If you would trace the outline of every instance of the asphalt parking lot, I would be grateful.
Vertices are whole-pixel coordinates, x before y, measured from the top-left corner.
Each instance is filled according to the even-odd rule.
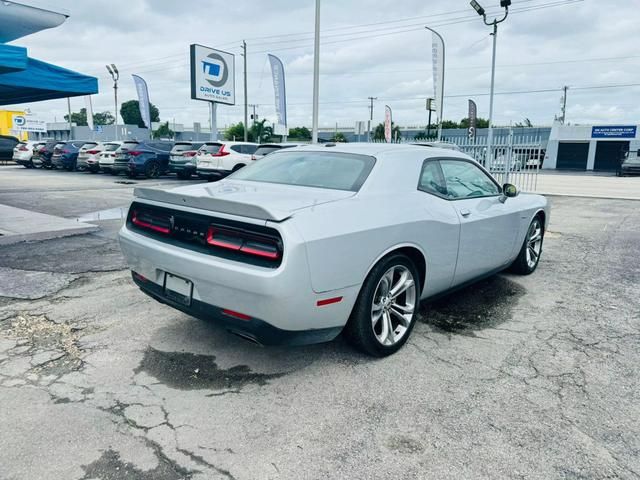
[[[141,294],[131,281],[114,238],[121,221],[114,212],[128,203],[134,186],[123,177],[29,170],[0,166],[0,203],[68,218],[89,217],[102,229],[96,233],[0,247],[0,478],[13,479],[359,479],[426,478],[631,479],[640,477],[640,268],[640,201],[553,196],[551,221],[539,270],[528,278],[501,274],[422,307],[420,320],[405,348],[392,357],[375,361],[354,351],[340,338],[331,343],[297,348],[261,348],[158,303]],[[142,184],[178,185],[176,180],[138,181]]]

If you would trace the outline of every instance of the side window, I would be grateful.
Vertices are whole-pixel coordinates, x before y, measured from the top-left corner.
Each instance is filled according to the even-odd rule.
[[[440,167],[439,162],[435,160],[426,160],[423,164],[418,186],[418,189],[438,196],[447,196],[447,191],[446,186]]]
[[[242,150],[243,145],[234,145],[230,147],[231,150],[238,153],[243,153]]]
[[[448,198],[453,199],[469,198],[498,195],[500,192],[499,188],[491,178],[473,163],[461,160],[446,160],[442,159],[440,163],[444,177]]]
[[[254,154],[258,146],[256,145],[243,145],[243,153],[250,155]]]

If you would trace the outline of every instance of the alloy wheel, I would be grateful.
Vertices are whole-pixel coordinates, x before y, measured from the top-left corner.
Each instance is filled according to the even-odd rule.
[[[416,306],[416,282],[410,270],[405,265],[397,265],[388,269],[386,273],[382,276],[376,287],[371,308],[371,321],[374,334],[379,343],[385,346],[392,346],[403,338],[411,324]]]
[[[536,265],[540,256],[542,245],[542,226],[539,220],[535,219],[530,226],[527,235],[527,239],[526,260],[529,268],[534,268]]]

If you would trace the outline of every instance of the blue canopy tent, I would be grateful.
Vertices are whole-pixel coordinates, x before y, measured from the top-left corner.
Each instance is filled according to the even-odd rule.
[[[28,57],[25,48],[0,43],[0,105],[16,104],[76,96],[88,95],[98,93],[98,83],[96,78],[88,76]]]

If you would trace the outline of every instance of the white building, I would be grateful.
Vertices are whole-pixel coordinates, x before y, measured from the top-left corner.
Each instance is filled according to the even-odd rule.
[[[557,123],[552,127],[543,164],[543,169],[559,169],[605,171],[615,171],[627,152],[637,152],[640,148],[640,125],[562,125]]]

